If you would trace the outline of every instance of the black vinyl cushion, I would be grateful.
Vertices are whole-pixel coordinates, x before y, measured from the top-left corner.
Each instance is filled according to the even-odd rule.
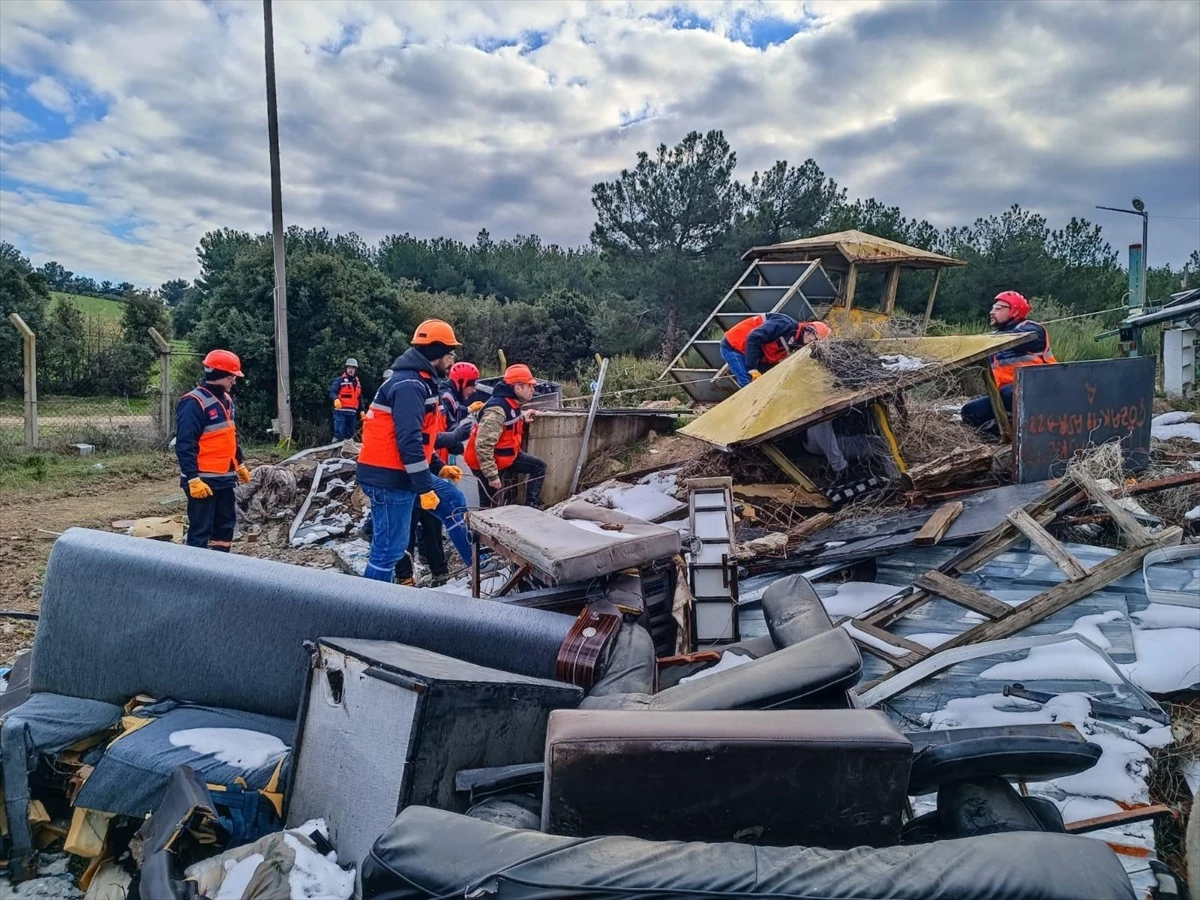
[[[913,797],[929,793],[948,783],[995,776],[1008,780],[1042,781],[1079,773],[1094,766],[1103,751],[1098,745],[1089,742],[1072,726],[1047,724],[941,730],[906,734],[913,744],[914,754],[908,791]]]
[[[495,900],[546,900],[581,896],[610,898],[725,897],[809,898],[817,900],[1133,900],[1137,897],[1116,854],[1101,841],[1069,835],[1013,833],[905,847],[864,848],[842,851],[792,847],[776,848],[727,843],[654,842],[625,837],[570,838],[512,829],[449,812],[414,806],[405,809],[375,844],[362,867],[363,900],[395,900],[472,895],[474,889]]]
[[[770,635],[776,647],[787,647],[832,629],[833,624],[819,596],[804,576],[797,574],[775,580],[764,592],[762,598],[763,615]]]

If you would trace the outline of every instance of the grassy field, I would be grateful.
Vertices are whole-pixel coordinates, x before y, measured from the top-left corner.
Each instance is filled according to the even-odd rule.
[[[51,296],[55,303],[70,303],[86,315],[110,319],[118,325],[121,321],[124,304],[117,300],[57,292],[51,292]]]

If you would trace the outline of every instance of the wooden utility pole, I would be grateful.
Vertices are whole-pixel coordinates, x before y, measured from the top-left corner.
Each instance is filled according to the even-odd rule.
[[[282,208],[278,118],[276,96],[276,78],[273,40],[272,0],[263,0],[265,44],[266,78],[273,231],[273,250],[275,277],[274,300],[274,321],[277,380],[277,418],[274,424],[275,430],[281,441],[291,441],[293,426],[290,402],[290,366],[289,359],[284,231]]]
[[[24,403],[24,414],[25,442],[28,449],[38,449],[37,386],[36,335],[16,312],[9,314],[9,319],[22,337],[23,351]]]

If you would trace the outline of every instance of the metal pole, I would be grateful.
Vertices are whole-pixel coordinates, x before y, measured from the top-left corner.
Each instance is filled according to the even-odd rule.
[[[1143,210],[1141,216],[1143,221],[1142,238],[1142,263],[1141,306],[1144,312],[1147,308],[1148,300],[1148,213]]]
[[[38,449],[38,445],[36,357],[36,335],[23,320],[20,315],[14,312],[9,315],[9,319],[22,336],[24,372],[24,422],[26,446],[30,449]]]
[[[600,404],[609,361],[605,358],[601,363],[594,394],[586,423],[581,446],[569,492],[569,497],[575,493],[583,470],[588,458],[588,447],[595,418]]]
[[[291,441],[293,425],[290,403],[290,366],[289,359],[284,231],[282,207],[278,117],[276,97],[276,78],[273,40],[272,0],[263,0],[267,103],[271,181],[271,194],[275,280],[274,299],[274,320],[277,379],[277,419],[274,427],[281,441]]]

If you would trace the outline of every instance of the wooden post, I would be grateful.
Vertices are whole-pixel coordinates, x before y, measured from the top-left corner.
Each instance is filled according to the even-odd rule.
[[[938,268],[935,273],[935,278],[927,302],[922,329],[922,336],[926,333],[931,317],[940,281],[942,269]]]
[[[995,417],[1001,436],[1005,441],[1012,442],[1013,438],[1013,431],[1011,423],[1000,394],[999,389],[990,366],[985,363],[982,368],[985,388],[990,399]]]
[[[24,396],[24,425],[26,446],[30,449],[37,449],[39,444],[37,414],[37,388],[36,335],[16,312],[8,317],[22,337],[23,350]]]
[[[497,351],[500,368],[500,374],[503,375],[508,366],[506,356],[502,349],[498,349]]]
[[[908,470],[907,464],[902,456],[888,417],[886,408],[881,402],[873,402],[871,407],[881,434],[898,469],[900,474],[906,474]]]
[[[844,291],[843,304],[844,308],[848,310],[852,308],[856,285],[858,269],[857,263],[852,263],[850,266],[843,284]]]
[[[601,363],[594,393],[585,426],[582,442],[568,495],[574,495],[588,457],[588,446],[595,418],[601,403],[602,393],[609,363],[609,359],[603,359]]]
[[[281,192],[281,179],[275,61],[273,38],[272,0],[263,0],[266,80],[273,244],[273,258],[275,279],[273,297],[276,374],[276,393],[277,417],[274,423],[278,437],[284,443],[292,442],[293,420],[290,399],[290,365],[288,333],[285,245]]]
[[[159,358],[160,368],[159,424],[160,436],[164,447],[169,443],[174,427],[174,418],[171,397],[171,347],[155,327],[149,327],[148,332],[154,344]]]
[[[889,271],[883,298],[882,311],[886,314],[890,315],[893,311],[896,298],[901,267],[896,263]]]

